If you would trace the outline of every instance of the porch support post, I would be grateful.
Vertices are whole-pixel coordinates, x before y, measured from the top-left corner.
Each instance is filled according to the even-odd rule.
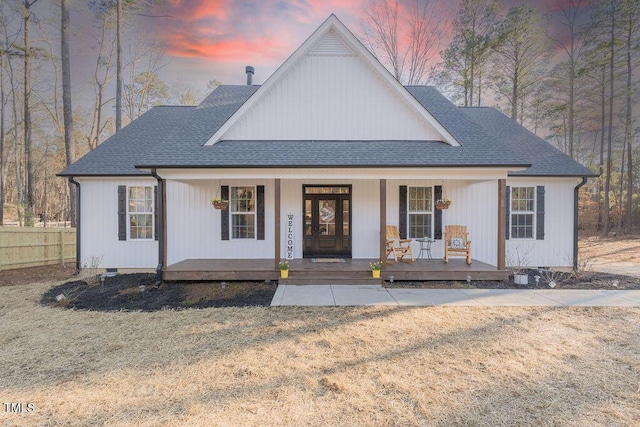
[[[166,181],[159,176],[156,169],[152,169],[151,174],[157,181],[157,191],[156,198],[158,213],[156,220],[159,222],[159,227],[155,228],[158,230],[158,264],[156,274],[156,286],[163,282],[163,270],[167,264],[167,224],[166,217],[167,213],[166,204]]]
[[[497,270],[504,270],[506,267],[506,211],[506,179],[498,179],[498,233],[497,237],[498,241],[497,248]]]
[[[386,262],[384,262],[386,258],[386,212],[386,191],[387,187],[386,183],[386,179],[380,179],[380,204],[379,202],[380,210],[380,234],[379,245],[380,260],[383,261],[382,267],[384,270]]]
[[[281,260],[281,192],[281,180],[277,178],[274,181],[274,212],[275,216],[274,221],[275,221],[274,228],[274,261],[275,259],[274,268],[279,270],[279,264]]]

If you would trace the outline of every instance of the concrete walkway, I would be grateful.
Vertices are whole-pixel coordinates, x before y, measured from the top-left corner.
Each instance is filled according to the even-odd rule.
[[[552,289],[527,290],[509,289],[429,289],[385,288],[379,285],[279,285],[270,306],[354,306],[377,305],[430,306],[461,306],[484,307],[507,306],[593,306],[636,307],[640,306],[640,290],[574,290]]]

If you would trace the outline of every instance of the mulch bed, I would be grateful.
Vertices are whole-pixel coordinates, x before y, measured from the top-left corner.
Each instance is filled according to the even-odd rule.
[[[68,282],[54,287],[45,293],[41,300],[41,305],[96,311],[155,311],[163,309],[174,309],[222,307],[269,306],[277,288],[276,284],[260,282],[167,282],[155,287],[155,274],[123,274],[112,277],[106,277],[103,284],[89,285],[83,280]],[[64,299],[59,301],[55,298],[59,295],[64,295]]]
[[[433,289],[444,288],[497,289],[552,289],[548,284],[552,281],[556,282],[554,289],[578,289],[607,290],[640,289],[640,278],[628,276],[597,272],[582,273],[579,277],[572,273],[550,272],[535,270],[527,270],[523,272],[529,276],[527,285],[514,284],[512,276],[508,282],[496,281],[452,281],[420,282],[414,281],[397,281],[393,283],[388,282],[384,285],[388,287]],[[535,276],[539,276],[539,280],[536,284]]]
[[[41,299],[41,305],[95,311],[144,311],[149,312],[164,309],[175,309],[223,307],[269,306],[277,287],[276,283],[264,282],[167,282],[155,287],[155,274],[121,274],[113,277],[106,277],[103,284],[98,280],[92,281],[98,284],[89,285],[83,280],[72,281],[55,286],[45,293]],[[555,289],[640,289],[640,278],[596,272],[584,273],[578,277],[569,273],[547,273],[536,270],[528,270],[529,281],[528,285],[517,285],[511,280],[507,282],[497,281],[449,281],[425,282],[397,281],[393,283],[386,282],[386,287],[437,289],[458,288],[481,289],[550,289],[548,283],[552,278],[556,284]],[[62,269],[58,274],[67,279],[71,273]],[[33,273],[25,272],[23,277],[26,281]],[[62,294],[66,298],[57,302],[56,297]],[[54,281],[56,277],[44,276]],[[541,276],[536,284],[535,276]],[[7,282],[3,274],[3,283]]]

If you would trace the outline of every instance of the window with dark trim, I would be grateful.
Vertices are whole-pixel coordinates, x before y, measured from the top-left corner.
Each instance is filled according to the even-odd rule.
[[[408,238],[421,238],[425,237],[429,238],[433,238],[433,187],[410,187],[408,189],[407,199],[408,231]]]
[[[129,235],[129,240],[150,240],[154,239],[154,187],[150,186],[129,186],[127,193],[127,211]]]
[[[534,231],[535,205],[535,187],[511,187],[510,232],[511,239],[533,239],[535,235]]]
[[[231,235],[233,239],[254,239],[256,236],[256,206],[255,187],[251,186],[239,186],[237,187],[230,187],[230,198],[231,228]]]

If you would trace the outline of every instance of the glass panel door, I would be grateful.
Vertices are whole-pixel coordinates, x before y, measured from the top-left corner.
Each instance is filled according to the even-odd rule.
[[[350,186],[341,186],[334,188],[329,186],[325,187],[314,186],[304,189],[304,257],[338,256],[351,256],[351,217],[350,213],[351,201]]]

